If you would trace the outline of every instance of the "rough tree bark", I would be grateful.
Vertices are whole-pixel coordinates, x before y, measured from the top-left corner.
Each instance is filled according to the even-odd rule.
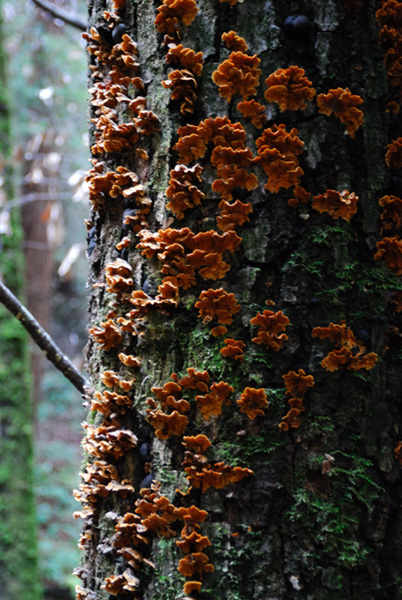
[[[85,553],[77,599],[136,598],[261,599],[401,599],[401,463],[400,294],[401,167],[398,68],[402,3],[366,1],[202,0],[125,0],[89,2],[91,31],[88,35],[91,74],[93,167],[88,177],[92,212],[89,228],[91,340],[88,347],[88,365],[93,387],[87,398],[90,409],[84,444],[88,457],[78,498],[83,504],[84,529],[80,544]],[[233,30],[249,45],[230,34],[222,42],[222,34]],[[252,123],[245,113],[254,108]]]

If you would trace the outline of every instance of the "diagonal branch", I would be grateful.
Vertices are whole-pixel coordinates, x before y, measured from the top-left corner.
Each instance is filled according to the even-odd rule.
[[[83,394],[86,388],[89,384],[85,378],[71,362],[61,351],[49,335],[45,332],[41,326],[31,313],[25,308],[0,279],[0,301],[20,322],[36,343],[44,352],[49,361],[51,361],[57,369],[61,371],[66,378]]]
[[[86,31],[88,24],[86,20],[80,16],[55,5],[47,0],[32,0],[35,4],[46,11],[52,15],[56,18],[60,19],[66,23],[79,29],[82,31]]]

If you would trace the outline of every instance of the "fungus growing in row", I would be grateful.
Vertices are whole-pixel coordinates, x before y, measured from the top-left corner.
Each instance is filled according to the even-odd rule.
[[[113,418],[113,415],[127,413],[133,406],[133,401],[130,397],[105,390],[103,393],[98,392],[94,392],[94,397],[91,403],[91,411],[95,410],[107,417]]]
[[[179,163],[175,168],[171,170],[170,175],[169,185],[165,193],[169,200],[165,206],[172,211],[177,219],[182,219],[186,210],[200,204],[205,198],[205,194],[197,187],[197,183],[201,182],[201,177],[203,169],[198,163],[192,167],[188,167]]]
[[[105,272],[105,277],[107,286],[106,291],[113,293],[119,296],[123,292],[130,292],[133,285],[132,272],[131,264],[119,258],[114,261],[106,265]]]
[[[102,459],[112,456],[116,460],[137,446],[137,437],[129,430],[124,428],[116,421],[108,425],[108,421],[104,421],[102,425],[98,427],[84,422],[83,426],[86,431],[86,438],[83,443],[84,450],[92,455]]]
[[[352,95],[348,87],[344,89],[339,87],[335,89],[330,89],[327,94],[321,94],[317,96],[317,104],[320,113],[330,116],[333,113],[346,127],[349,136],[353,138],[357,129],[363,124],[363,111],[356,107],[363,103],[363,99],[358,95]]]
[[[386,195],[379,199],[379,205],[384,209],[380,216],[382,223],[382,230],[385,231],[395,228],[400,229],[402,226],[402,199],[396,196],[392,195]]]
[[[166,89],[171,89],[171,101],[180,101],[180,112],[184,115],[188,113],[191,114],[194,112],[194,107],[197,97],[196,91],[197,87],[197,82],[192,72],[186,68],[181,70],[177,69],[168,74],[168,79],[161,82],[162,86]]]
[[[220,96],[230,102],[233,96],[237,94],[241,95],[243,100],[247,100],[250,96],[255,96],[258,85],[261,72],[259,68],[260,60],[257,55],[250,56],[240,51],[235,51],[230,54],[229,58],[223,61],[212,75],[212,79],[219,89]]]
[[[148,419],[149,422],[155,430],[155,434],[158,439],[167,439],[173,435],[176,436],[181,436],[187,428],[189,421],[188,417],[181,414],[176,410],[169,414],[167,414],[160,410],[147,409]]]
[[[365,354],[365,347],[363,343],[355,337],[351,329],[347,327],[345,321],[341,321],[341,323],[337,324],[330,323],[328,327],[317,327],[312,330],[312,337],[317,337],[320,339],[329,339],[335,345],[336,349],[330,352],[321,362],[321,366],[327,370],[333,372],[343,368],[354,371],[364,369],[368,370],[373,368],[378,358],[377,354],[373,352]]]
[[[377,260],[381,259],[385,261],[388,267],[397,275],[402,275],[402,241],[397,235],[392,237],[385,237],[376,244],[377,250],[376,254],[374,255],[374,259]]]
[[[204,573],[213,572],[214,568],[212,564],[208,562],[210,558],[204,553],[200,552],[196,552],[187,555],[179,561],[178,571],[185,577],[192,577],[197,573],[201,578]]]
[[[385,157],[385,161],[388,167],[392,169],[397,170],[402,168],[402,137],[400,137],[390,142],[392,143],[387,145],[386,149],[387,149]]]
[[[166,56],[166,62],[174,66],[178,66],[191,72],[194,76],[199,77],[201,76],[203,65],[203,52],[194,53],[196,52],[190,48],[186,48],[181,44],[177,45],[173,43],[168,45],[169,50]]]
[[[222,381],[218,383],[212,383],[210,387],[210,391],[204,395],[198,395],[195,399],[199,410],[204,420],[208,420],[212,416],[217,416],[221,414],[223,405],[230,405],[230,396],[233,392],[234,388],[225,382]]]
[[[108,351],[113,348],[119,346],[122,342],[123,338],[123,334],[119,327],[116,325],[112,319],[108,319],[106,322],[102,322],[99,326],[94,326],[88,330],[102,350]]]
[[[191,24],[195,18],[198,12],[198,8],[195,0],[163,0],[162,5],[158,7],[158,14],[154,22],[157,27],[158,32],[171,35],[173,34],[177,34],[180,26],[180,22],[187,26]]]
[[[252,338],[252,341],[256,344],[264,344],[267,348],[277,352],[282,348],[284,342],[288,339],[287,335],[283,333],[290,322],[287,316],[280,311],[274,312],[270,310],[264,310],[263,313],[259,313],[250,320],[250,324],[258,326],[259,329],[256,337]]]
[[[236,31],[231,30],[231,31],[222,33],[221,40],[225,43],[226,47],[230,50],[243,52],[244,53],[248,51],[248,46],[244,39],[235,32]]]
[[[261,129],[266,125],[268,121],[267,117],[265,113],[266,107],[258,102],[254,99],[241,102],[237,103],[237,110],[241,113],[244,118],[250,119],[252,124],[257,128]]]
[[[297,207],[300,203],[307,203],[311,196],[311,194],[304,189],[304,188],[300,186],[296,186],[293,191],[294,197],[289,199],[288,201],[288,205],[293,208]]]
[[[186,449],[196,453],[197,454],[204,454],[205,452],[212,444],[208,437],[202,434],[198,434],[197,436],[184,436],[182,443]]]
[[[284,416],[279,424],[279,428],[281,432],[286,431],[290,428],[298,428],[301,423],[299,416],[301,411],[305,409],[301,406],[291,408],[285,416]],[[302,401],[298,399],[300,403]]]
[[[183,463],[187,477],[191,485],[205,493],[211,486],[215,489],[221,489],[231,484],[236,483],[246,477],[253,475],[253,471],[247,468],[243,468],[238,466],[232,467],[222,462],[212,464],[204,464],[204,461],[200,464],[196,457],[190,453],[186,453],[186,459]]]
[[[218,229],[221,231],[226,231],[233,230],[238,226],[240,226],[249,221],[248,215],[254,211],[251,203],[244,203],[239,200],[233,202],[229,202],[223,199],[218,205],[220,210],[219,214],[216,219]]]
[[[303,369],[299,369],[297,372],[292,370],[281,376],[284,380],[286,391],[286,395],[294,397],[301,398],[305,395],[309,388],[314,387],[314,379],[312,375],[307,375]]]
[[[231,358],[240,362],[244,361],[244,351],[247,345],[241,340],[236,340],[232,338],[228,338],[223,341],[227,346],[220,349],[220,353],[227,358]]]
[[[227,293],[223,288],[215,289],[210,288],[201,292],[199,299],[195,304],[195,308],[199,309],[199,317],[203,319],[204,324],[208,323],[214,320],[223,325],[230,324],[233,322],[233,315],[237,313],[241,308],[236,299],[233,293]]]
[[[307,108],[307,101],[312,101],[317,91],[312,86],[312,82],[305,76],[305,70],[295,65],[289,67],[284,69],[278,69],[267,78],[265,82],[268,88],[264,95],[267,101],[277,103],[281,112],[288,110],[303,110]]]
[[[297,187],[304,172],[299,165],[297,156],[302,153],[302,148],[304,144],[299,138],[297,129],[294,128],[288,133],[284,124],[280,124],[264,130],[261,136],[256,140],[256,144],[262,167],[268,178],[265,188],[274,193],[278,192],[280,188],[288,188],[296,185]]]
[[[321,213],[326,212],[334,219],[341,218],[348,221],[356,214],[358,198],[354,192],[349,192],[347,189],[340,192],[328,189],[325,193],[313,197],[312,208]]]
[[[242,393],[239,399],[236,401],[239,407],[239,411],[246,414],[250,420],[254,420],[258,416],[264,416],[264,411],[268,406],[268,402],[265,390],[262,388],[258,389],[249,387],[246,387]]]
[[[209,388],[208,384],[210,377],[207,371],[205,370],[202,372],[197,371],[193,368],[189,367],[187,370],[188,375],[183,377],[178,380],[179,385],[185,388],[207,392]]]

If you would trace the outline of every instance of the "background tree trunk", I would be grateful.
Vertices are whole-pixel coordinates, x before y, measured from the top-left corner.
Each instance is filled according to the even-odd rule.
[[[33,414],[31,396],[31,383],[26,332],[4,306],[0,304],[0,454],[1,458],[0,485],[0,599],[15,600],[23,598],[30,600],[39,600],[41,593],[38,582],[37,545],[37,526],[33,490],[33,459],[32,434]],[[3,46],[0,50],[0,168],[1,176],[0,201],[2,220],[0,264],[0,277],[20,298],[23,290],[24,266],[22,243],[22,229],[18,213],[14,211],[7,212],[7,202],[11,194],[10,147],[10,137],[8,103]],[[5,218],[8,212],[10,219],[8,223]]]
[[[160,18],[160,33],[154,24],[160,2],[106,2],[94,0],[88,4],[93,31],[89,38],[93,99],[92,149],[96,162],[89,178],[93,211],[90,233],[92,338],[88,348],[88,365],[94,387],[85,448],[89,455],[80,492],[85,526],[81,543],[85,556],[77,598],[181,598],[183,582],[203,578],[200,593],[187,586],[185,597],[234,599],[401,599],[401,509],[400,465],[393,455],[401,436],[401,392],[397,292],[401,287],[398,266],[393,271],[374,257],[380,236],[380,197],[401,192],[400,170],[386,168],[385,149],[400,133],[400,123],[387,109],[387,101],[398,101],[398,85],[389,90],[379,37],[376,1],[285,2],[281,0],[232,2],[200,1],[198,14],[188,27],[178,18],[178,31]],[[263,129],[255,127],[237,109],[242,93],[227,103],[210,77],[230,55],[220,36],[231,29],[247,40],[249,56],[258,55],[262,76],[256,99],[265,105],[266,129],[283,124],[289,132],[294,126],[304,144],[302,154],[287,159],[304,170],[300,183],[311,196],[307,203],[293,201],[294,185],[282,184],[277,190],[260,164],[242,163],[258,178],[258,186],[233,185],[223,173],[224,186],[213,185],[219,158],[209,152],[218,121],[200,127],[201,120],[227,117],[246,131],[246,143],[255,157]],[[264,100],[265,79],[277,69],[300,66],[319,94],[345,87],[363,99],[364,124],[349,135],[340,119],[319,112],[314,98],[304,110],[279,110],[277,103]],[[160,493],[178,508],[195,505],[209,513],[200,530],[212,543],[204,550],[215,572],[192,571],[199,546],[189,546],[184,554],[177,546],[184,514],[170,525],[177,537],[170,537],[166,526],[145,520],[139,501],[141,488],[150,488],[152,479],[160,483]],[[195,268],[195,279],[168,300],[162,282],[177,285],[188,257],[208,237],[215,267],[221,259],[224,231],[217,228],[218,205],[229,189],[244,204],[253,204],[249,220],[232,227],[243,240],[236,250],[222,254],[230,269],[221,278],[206,268],[205,256]],[[170,170],[186,161],[191,168],[197,162],[203,167],[202,182],[189,175],[205,195],[200,204],[173,216],[166,206]],[[194,305],[210,287],[232,293],[242,308],[229,317],[225,337],[214,337],[210,332],[220,321]],[[354,192],[359,198],[357,212],[351,221],[314,210],[311,199],[329,190]],[[151,427],[160,409],[170,414],[178,398],[190,401],[187,428],[168,437],[165,425]],[[202,77],[182,59],[167,65],[163,32],[172,36],[169,41],[204,54]],[[146,108],[159,118],[159,131],[146,136],[142,106],[116,101],[110,89],[111,76],[129,97],[146,96]],[[290,321],[272,332],[278,346],[259,343],[258,324],[265,310],[281,311]],[[207,420],[200,409],[206,389],[216,398],[216,383],[232,385],[231,402]],[[286,394],[283,375],[300,369],[314,377],[315,386],[303,393]],[[269,407],[247,415],[237,401],[248,386],[267,396]],[[312,329],[339,323],[351,341],[336,345],[312,335]],[[330,371],[320,364],[333,348],[356,355],[342,368]],[[216,474],[218,462],[243,468],[241,482],[224,485]],[[226,337],[245,342],[244,361],[221,355]],[[183,447],[183,435],[205,434],[213,444],[205,452],[200,448]],[[153,206],[148,215],[134,176],[125,180],[115,172],[119,165],[136,174]],[[182,70],[182,88],[165,89],[161,84],[174,69]],[[123,24],[138,47],[138,58],[129,46],[118,46]],[[376,366],[365,370],[352,366],[371,351],[377,354]],[[124,54],[138,59],[139,66],[128,69],[115,57]],[[206,155],[196,149],[200,131],[210,141]],[[157,505],[158,492],[154,486],[150,513],[167,516]],[[139,357],[142,365],[130,368],[121,353]],[[175,247],[171,230],[187,227],[194,233],[182,233]],[[190,369],[207,373],[190,382],[183,379]],[[237,135],[232,131],[215,140],[215,148]],[[207,484],[207,470],[215,473],[216,486]],[[121,125],[135,122],[139,136]],[[187,516],[187,533],[198,524]],[[299,402],[287,403],[291,395],[305,398]],[[186,134],[195,136],[183,151]],[[121,127],[116,135],[108,120]],[[120,382],[135,378],[132,387]],[[284,419],[291,406],[299,408]],[[229,482],[236,471],[227,469]],[[122,225],[128,214],[132,225]],[[399,234],[392,222],[390,233]]]

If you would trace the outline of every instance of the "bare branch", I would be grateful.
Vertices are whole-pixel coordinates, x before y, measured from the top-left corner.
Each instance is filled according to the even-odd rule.
[[[87,31],[88,24],[85,19],[78,15],[65,10],[62,8],[55,5],[47,0],[32,0],[35,4],[46,11],[52,15],[56,18],[60,19],[66,23],[79,29],[82,31]]]
[[[81,394],[85,393],[85,388],[89,386],[89,382],[85,378],[62,352],[51,338],[43,329],[34,317],[19,301],[3,282],[0,279],[0,301],[20,322],[36,343],[44,352],[48,360],[52,362],[57,369],[61,371],[66,378],[81,392]]]

